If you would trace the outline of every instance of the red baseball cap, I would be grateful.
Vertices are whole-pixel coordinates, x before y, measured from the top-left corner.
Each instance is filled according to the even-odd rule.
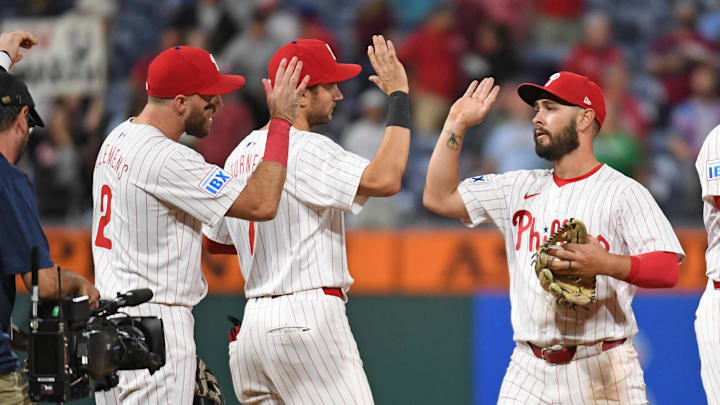
[[[306,75],[310,76],[308,87],[320,83],[335,83],[350,79],[358,75],[362,69],[361,65],[353,64],[343,64],[337,62],[335,56],[330,47],[326,42],[314,39],[298,39],[288,43],[275,52],[268,64],[268,72],[270,80],[274,80],[278,68],[283,57],[289,62],[293,56],[297,56],[299,60],[303,62],[300,80]]]
[[[522,83],[517,87],[518,95],[529,105],[534,106],[535,101],[541,97],[543,93],[548,93],[573,105],[594,110],[596,121],[602,126],[606,113],[605,101],[602,91],[598,85],[585,76],[566,71],[562,71],[552,74],[544,86],[531,83]]]
[[[178,95],[189,95],[193,94],[210,95],[220,95],[229,93],[238,89],[244,85],[245,77],[237,75],[221,75],[212,54],[202,49],[190,46],[175,46],[160,53],[149,65],[146,86],[147,93],[151,96],[161,98],[172,98]]]

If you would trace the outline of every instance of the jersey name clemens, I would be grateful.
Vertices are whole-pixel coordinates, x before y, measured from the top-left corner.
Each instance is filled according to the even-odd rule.
[[[96,168],[106,165],[114,171],[119,181],[124,173],[128,172],[129,167],[124,156],[118,147],[112,144],[106,144],[100,153],[96,162]]]
[[[513,226],[516,227],[516,239],[515,250],[520,251],[524,237],[527,241],[528,251],[537,251],[541,244],[545,243],[549,237],[554,233],[563,225],[569,221],[569,219],[560,220],[554,218],[549,226],[538,225],[543,231],[543,235],[542,239],[539,231],[536,230],[536,218],[527,210],[518,210],[513,214],[512,221]],[[610,249],[609,243],[605,237],[600,235],[595,236],[608,252]]]

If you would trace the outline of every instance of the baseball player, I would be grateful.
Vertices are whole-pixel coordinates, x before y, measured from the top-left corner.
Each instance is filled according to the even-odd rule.
[[[720,354],[717,349],[720,344],[720,225],[718,221],[720,202],[720,139],[720,125],[711,131],[705,140],[696,161],[696,167],[701,185],[703,205],[703,217],[708,236],[708,246],[705,257],[707,266],[706,273],[708,280],[706,289],[700,301],[696,314],[695,329],[697,337],[701,364],[701,377],[709,405],[720,405]]]
[[[256,172],[246,183],[241,183],[217,166],[206,163],[200,155],[177,141],[183,132],[198,137],[209,135],[213,115],[222,107],[221,95],[238,89],[244,82],[243,76],[221,75],[211,54],[201,49],[188,46],[176,46],[161,53],[150,63],[147,80],[148,103],[139,115],[120,124],[108,135],[98,154],[93,179],[94,211],[92,233],[92,245],[97,285],[103,297],[112,299],[118,291],[149,287],[155,294],[149,303],[125,310],[132,315],[157,316],[163,320],[166,342],[166,365],[151,376],[147,370],[120,371],[120,385],[111,391],[95,393],[97,404],[192,404],[195,387],[196,353],[193,335],[194,322],[191,310],[207,293],[207,285],[201,271],[201,223],[212,224],[227,216],[266,221],[275,215],[286,171],[289,128],[298,112],[300,98],[310,77],[297,84],[302,64],[295,59],[281,61],[272,87],[268,80],[263,80],[272,117],[268,143],[258,153],[265,155]]]
[[[684,253],[669,223],[647,190],[638,183],[596,160],[593,151],[593,140],[605,119],[605,105],[602,90],[586,77],[568,72],[552,74],[544,86],[526,83],[517,88],[519,96],[535,108],[536,114],[533,119],[536,153],[553,164],[552,170],[526,170],[476,176],[458,183],[458,159],[466,130],[482,121],[500,91],[491,78],[473,82],[462,97],[452,106],[430,161],[423,203],[432,211],[445,216],[460,218],[469,228],[491,220],[505,236],[510,278],[511,319],[516,345],[499,393],[498,404],[606,404],[647,404],[645,386],[637,354],[630,340],[638,331],[631,304],[637,286],[652,288],[671,288],[678,279],[678,263],[684,259]],[[557,274],[596,278],[596,299],[583,308],[566,305],[540,286],[532,262],[537,249],[571,217],[583,220],[590,235],[588,244],[568,243],[561,249],[552,249],[548,267]]]
[[[311,81],[301,101],[301,111],[291,130],[287,177],[276,219],[261,223],[231,219],[223,221],[223,226],[203,230],[213,242],[235,245],[246,283],[245,294],[248,299],[241,327],[229,344],[229,361],[236,395],[243,404],[373,404],[372,395],[345,312],[346,293],[353,281],[347,267],[343,213],[359,213],[369,196],[390,196],[399,191],[408,156],[410,143],[408,85],[405,69],[397,58],[393,43],[375,35],[367,53],[377,74],[369,77],[389,97],[388,120],[384,138],[374,158],[370,161],[345,150],[325,136],[309,131],[312,126],[329,123],[336,103],[343,99],[338,83],[356,76],[362,71],[359,65],[338,63],[328,43],[312,39],[300,39],[282,46],[269,61],[268,72],[273,75],[281,59],[296,56],[303,62],[303,73],[310,73]],[[243,184],[253,171],[266,141],[268,131],[264,128],[251,133],[229,156],[224,168]]]

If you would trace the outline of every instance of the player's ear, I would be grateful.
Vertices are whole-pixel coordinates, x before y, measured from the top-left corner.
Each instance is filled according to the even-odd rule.
[[[309,91],[306,89],[300,99],[300,108],[304,108],[308,106],[310,102]]]
[[[307,107],[310,103],[312,99],[314,92],[314,87],[313,89],[309,88],[306,88],[303,93],[300,100],[300,108],[302,108]]]
[[[178,115],[184,115],[185,113],[189,108],[188,101],[189,103],[189,101],[185,95],[178,95],[174,97],[173,102],[173,106]]]
[[[14,130],[17,130],[20,134],[25,135],[29,125],[27,121],[27,117],[29,113],[29,107],[23,106],[17,115],[15,119],[10,128]]]
[[[576,123],[578,132],[593,132],[592,129],[593,123],[595,119],[595,111],[591,109],[582,109],[579,113],[576,119]]]

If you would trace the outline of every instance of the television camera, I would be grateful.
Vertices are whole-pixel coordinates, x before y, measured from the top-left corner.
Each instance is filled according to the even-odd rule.
[[[30,396],[33,401],[55,402],[62,403],[86,397],[97,391],[107,390],[116,386],[119,381],[117,370],[148,369],[151,375],[165,364],[165,344],[162,320],[156,317],[130,316],[120,311],[124,307],[132,307],[149,301],[154,293],[149,289],[139,289],[120,294],[113,300],[101,300],[98,308],[91,312],[87,296],[73,298],[61,296],[58,301],[38,301],[37,253],[33,248],[31,311],[28,358],[26,364]]]

